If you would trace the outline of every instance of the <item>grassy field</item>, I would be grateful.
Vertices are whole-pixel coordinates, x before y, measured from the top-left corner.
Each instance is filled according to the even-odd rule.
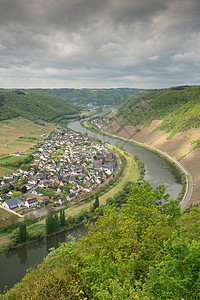
[[[13,170],[13,168],[8,168],[0,167],[0,178],[2,178],[5,173],[11,173]]]
[[[0,164],[11,163],[15,162],[15,161],[19,160],[20,157],[16,156],[10,156],[6,157],[0,159]]]
[[[0,207],[0,215],[7,218],[12,215],[14,215],[12,213]]]

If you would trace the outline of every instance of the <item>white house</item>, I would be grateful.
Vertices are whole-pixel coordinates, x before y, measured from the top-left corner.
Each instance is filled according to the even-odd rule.
[[[28,208],[32,208],[37,206],[38,205],[38,201],[37,198],[33,198],[31,199],[27,199],[24,203],[24,205],[28,207]]]

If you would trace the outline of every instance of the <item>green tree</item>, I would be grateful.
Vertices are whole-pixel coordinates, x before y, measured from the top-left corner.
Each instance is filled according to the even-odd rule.
[[[21,284],[17,285],[12,292],[8,292],[8,296],[12,295],[12,299],[20,298],[24,293],[28,299],[54,298],[85,299],[102,299],[106,300],[119,299],[178,299],[185,298],[183,294],[185,291],[186,299],[198,299],[199,288],[200,258],[199,241],[192,242],[186,238],[185,231],[187,226],[175,233],[175,227],[169,220],[169,216],[165,214],[160,202],[168,198],[165,194],[165,188],[161,186],[153,189],[147,182],[137,187],[131,187],[127,203],[123,205],[121,212],[114,206],[105,206],[98,217],[88,228],[88,234],[75,241],[63,245],[49,254],[48,258],[35,270],[31,270]],[[58,228],[58,215],[49,215],[46,221],[46,232],[51,233]],[[78,223],[89,216],[89,212],[85,210],[74,216],[67,217],[67,224],[74,225]],[[181,226],[179,218],[176,226]],[[197,238],[198,227],[194,236]],[[177,292],[172,295],[176,288]],[[188,220],[185,224],[189,224]]]
[[[79,242],[82,246],[80,252],[83,256],[84,266],[82,271],[86,279],[82,284],[86,284],[94,291],[93,298],[100,299],[104,293],[103,299],[113,299],[114,293],[114,286],[121,291],[121,299],[129,299],[130,290],[134,289],[137,281],[147,276],[149,268],[149,266],[154,266],[156,262],[162,259],[163,242],[169,238],[172,231],[169,225],[166,215],[160,214],[157,206],[152,204],[147,207],[143,207],[143,218],[140,217],[141,211],[137,210],[130,216],[123,212],[120,216],[118,209],[111,207],[107,207],[103,208],[103,215],[98,218],[94,225],[90,228],[87,236],[82,238]]]
[[[92,210],[94,212],[99,206],[99,198],[97,194],[95,194],[95,200],[92,206],[91,212]]]
[[[54,205],[54,203],[48,203],[47,205],[47,209],[49,213],[53,212],[55,208]]]
[[[49,234],[55,232],[59,230],[59,219],[57,214],[55,215],[50,214],[47,218],[46,221],[46,233]]]
[[[127,198],[127,204],[122,206],[122,208],[126,214],[130,216],[134,214],[134,212],[140,210],[141,212],[141,216],[143,215],[142,211],[144,207],[148,207],[152,205],[156,205],[158,208],[160,213],[167,215],[168,215],[169,222],[172,218],[174,220],[178,217],[180,216],[180,207],[178,203],[177,203],[172,199],[170,199],[170,195],[165,193],[166,188],[164,185],[160,185],[154,188],[151,186],[149,182],[144,182],[144,183],[138,186],[134,186],[130,188],[130,192]]]
[[[19,227],[19,242],[23,243],[24,242],[26,241],[27,237],[26,229],[26,225],[25,224],[21,224]]]
[[[59,221],[58,214],[55,214],[53,217],[53,232],[55,232],[59,230]]]
[[[200,242],[196,241],[188,242],[187,240],[177,237],[173,240],[170,240],[165,243],[165,248],[168,252],[166,259],[158,264],[154,268],[150,267],[150,271],[146,283],[146,288],[150,299],[156,299],[160,300],[167,299],[185,299],[183,300],[199,299],[200,295]]]
[[[20,197],[23,193],[20,191],[15,191],[17,192],[13,192],[11,195],[11,198],[18,197]]]
[[[65,218],[65,212],[64,211],[60,211],[60,221],[59,219],[60,226],[65,226],[66,221]]]
[[[51,215],[47,217],[46,222],[46,234],[48,234],[52,233],[52,215]]]
[[[10,189],[8,187],[4,187],[0,190],[0,194],[2,194],[7,193]]]

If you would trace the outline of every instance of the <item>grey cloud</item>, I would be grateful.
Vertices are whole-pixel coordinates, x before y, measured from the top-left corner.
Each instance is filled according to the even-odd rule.
[[[199,33],[200,21],[199,17],[200,7],[200,2],[196,0],[170,0],[166,1],[154,0],[74,0],[0,0],[0,53],[1,83],[6,85],[23,84],[27,86],[28,82],[39,86],[53,83],[57,86],[82,85],[105,86],[109,85],[118,86],[158,87],[165,85],[173,85],[177,82],[188,83],[188,73],[193,74],[194,83],[199,77],[197,67],[200,60],[200,37]]]

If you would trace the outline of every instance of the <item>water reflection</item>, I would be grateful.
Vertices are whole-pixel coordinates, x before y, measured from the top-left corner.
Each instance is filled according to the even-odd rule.
[[[27,261],[28,257],[28,254],[27,247],[22,247],[21,251],[18,252],[18,256],[20,263],[25,265]]]
[[[46,257],[50,251],[51,248],[55,248],[59,247],[61,243],[68,241],[68,237],[69,235],[77,239],[78,238],[83,235],[86,234],[88,229],[82,225],[79,226],[64,232],[47,237],[37,242],[26,245],[26,246],[11,250],[5,253],[0,254],[0,291],[3,291],[6,285],[9,289],[16,283],[22,279],[22,277],[26,274],[26,270],[31,267],[35,267],[43,261],[44,257]]]
[[[34,250],[43,248],[45,245],[45,239],[44,238],[38,241],[37,242],[37,243],[34,242],[28,245],[28,251],[34,251]]]
[[[59,247],[61,243],[66,241],[66,234],[65,232],[61,232],[63,233],[56,234],[52,236],[46,238],[46,251],[49,252],[49,249],[54,248],[52,247],[57,248]]]

